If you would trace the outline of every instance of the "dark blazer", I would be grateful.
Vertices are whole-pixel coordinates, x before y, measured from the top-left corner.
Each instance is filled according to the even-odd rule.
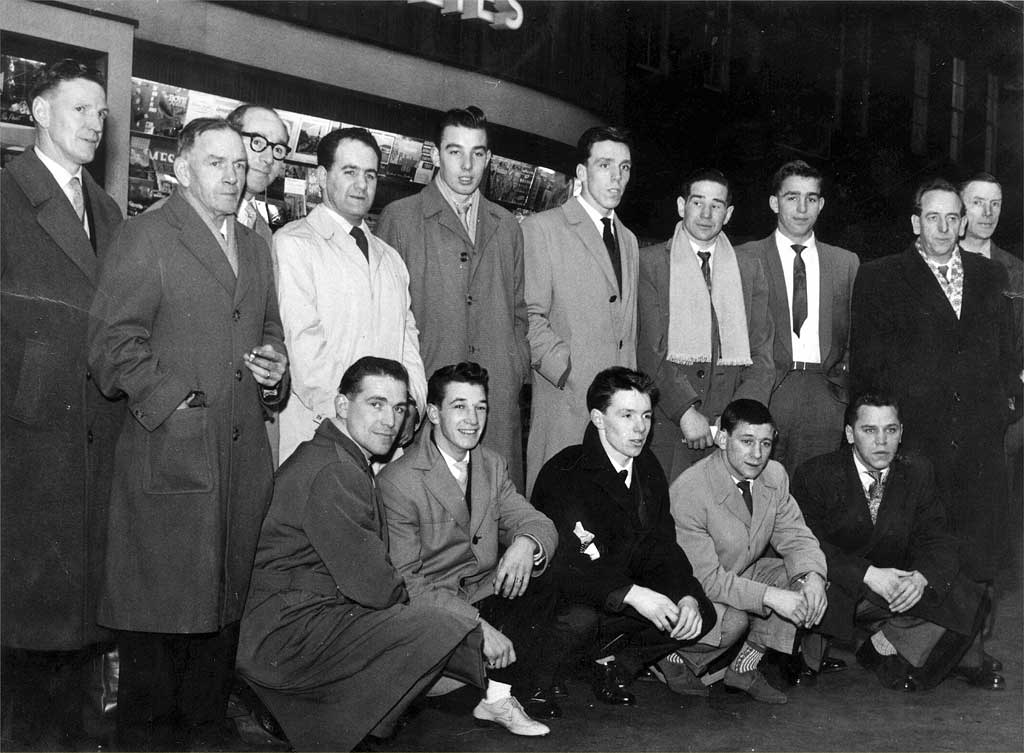
[[[703,622],[701,636],[707,634],[715,625],[717,618],[714,608],[696,579],[686,555],[676,544],[674,526],[669,510],[668,487],[664,472],[653,454],[646,448],[634,461],[632,483],[644,497],[648,512],[647,524],[642,526],[638,516],[638,503],[632,489],[626,487],[608,458],[595,427],[588,423],[582,444],[567,447],[548,461],[540,471],[532,495],[533,505],[553,519],[562,543],[552,563],[552,571],[565,598],[601,609],[609,608],[609,597],[633,585],[640,585],[660,592],[676,601],[689,594],[697,600]],[[593,544],[601,556],[593,560],[581,550],[581,540],[574,531],[578,524],[594,535]],[[621,608],[621,592],[617,602],[613,608]]]
[[[253,347],[268,343],[284,354],[271,262],[262,239],[236,222],[238,278],[206,223],[177,191],[162,208],[128,220],[114,239],[100,277],[90,329],[90,362],[96,382],[106,394],[127,394],[131,414],[118,440],[110,505],[109,540],[100,613],[100,624],[126,630],[172,633],[212,632],[240,618],[262,518],[270,501],[272,470],[259,386],[244,365],[243,356]],[[206,406],[175,410],[193,389],[206,393]],[[287,395],[286,381],[279,392]]]
[[[908,613],[964,634],[970,633],[981,596],[981,587],[960,576],[959,542],[947,529],[943,501],[936,490],[931,463],[921,456],[898,456],[891,467],[875,525],[871,523],[867,500],[849,446],[835,452],[812,459],[799,466],[793,478],[792,491],[812,532],[816,535],[827,558],[830,584],[828,608],[820,629],[841,638],[853,637],[856,602],[865,598],[883,607],[887,603],[862,582],[869,566],[920,571],[929,583],[923,597]]]
[[[1024,339],[1024,261],[992,243],[991,248],[991,259],[1004,267],[1007,273],[1007,287],[1003,294],[1010,299],[1014,320],[1014,328],[1017,350],[1024,350],[1022,343]],[[1018,405],[1018,416],[1022,408]]]
[[[122,218],[119,208],[84,169],[81,177],[94,240],[92,245],[67,197],[31,148],[0,172],[0,335],[3,345],[3,367],[0,371],[0,489],[3,614],[2,645],[37,650],[72,650],[111,636],[94,622],[106,540],[107,506],[115,442],[124,414],[124,402],[103,398],[87,368],[88,311],[94,296],[99,267],[111,237]]]
[[[513,481],[520,490],[524,488],[522,440],[519,394],[530,373],[527,311],[524,296],[524,262],[523,237],[518,222],[508,211],[480,195],[475,243],[471,242],[463,225],[434,182],[430,183],[416,195],[396,201],[385,207],[375,231],[378,236],[397,250],[409,270],[411,305],[419,330],[420,352],[427,378],[438,368],[463,361],[476,361],[486,368],[490,376],[488,425],[482,442],[507,460]],[[459,282],[466,273],[466,286]]]

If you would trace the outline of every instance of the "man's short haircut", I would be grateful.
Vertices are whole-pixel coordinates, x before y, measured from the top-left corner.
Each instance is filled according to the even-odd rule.
[[[104,77],[94,68],[71,58],[65,58],[48,66],[36,76],[28,99],[30,106],[35,97],[43,96],[58,87],[61,83],[81,79],[87,80],[95,83],[105,90],[106,84]]]
[[[914,214],[920,216],[922,207],[921,203],[924,194],[930,191],[944,191],[952,193],[960,199],[960,194],[952,183],[944,178],[939,177],[930,179],[920,184],[915,192],[914,199]],[[960,213],[962,217],[965,210],[961,199],[960,202]]]
[[[679,194],[684,200],[689,198],[693,186],[696,182],[707,181],[717,183],[726,187],[726,205],[731,207],[732,201],[732,197],[731,184],[729,180],[720,170],[713,168],[701,168],[689,174],[680,185]]]
[[[372,376],[390,377],[403,383],[408,391],[409,383],[409,377],[406,368],[400,363],[395,360],[372,356],[364,356],[359,359],[349,366],[344,373],[337,392],[351,398],[360,391],[364,377]]]
[[[243,122],[247,113],[253,110],[261,110],[269,112],[280,118],[275,109],[269,106],[253,103],[243,103],[226,115],[225,118],[237,131],[243,131]]]
[[[775,429],[775,422],[767,407],[761,402],[751,399],[737,399],[728,404],[721,415],[720,422],[720,430],[731,434],[739,423],[746,423],[753,426],[771,424]]]
[[[619,127],[607,126],[595,126],[585,131],[578,140],[576,151],[576,164],[586,166],[594,144],[604,141],[610,141],[624,144],[632,154],[633,148],[632,137],[628,131]]]
[[[490,137],[486,115],[480,108],[474,105],[470,105],[464,108],[454,108],[447,111],[438,121],[434,136],[434,143],[440,150],[444,132],[447,127],[463,127],[476,130],[483,130],[485,134],[485,142],[490,149]]]
[[[819,192],[824,188],[824,177],[820,170],[803,160],[792,160],[783,164],[773,175],[771,189],[773,195],[777,196],[781,189],[783,182],[790,177],[796,177],[813,179],[818,181],[819,185]]]
[[[651,399],[652,405],[657,402],[658,392],[653,379],[645,373],[620,366],[616,366],[604,370],[598,373],[587,390],[586,403],[588,412],[595,409],[604,412],[610,404],[615,393],[621,391],[635,391],[648,395]]]
[[[1001,191],[1002,187],[1000,182],[993,174],[986,172],[979,172],[974,174],[960,184],[959,193],[962,200],[965,191],[970,183],[977,182],[983,182],[992,183],[998,186]]]
[[[238,132],[225,118],[203,117],[194,119],[185,125],[179,133],[177,140],[177,156],[184,157],[194,146],[199,137],[208,132],[223,130]]]
[[[845,410],[844,417],[844,425],[853,428],[856,422],[860,408],[864,406],[879,407],[892,407],[895,411],[897,416],[897,420],[901,422],[899,402],[892,396],[888,394],[879,392],[867,392],[858,396],[848,404]]]
[[[320,140],[317,150],[317,164],[329,171],[333,166],[338,146],[342,140],[352,140],[360,142],[372,149],[376,155],[379,169],[382,156],[381,150],[376,140],[368,130],[356,126],[333,130]]]
[[[444,366],[438,369],[429,378],[427,388],[427,403],[441,408],[448,385],[452,383],[461,383],[482,386],[486,397],[489,391],[489,375],[487,369],[475,362],[459,362],[461,363]]]

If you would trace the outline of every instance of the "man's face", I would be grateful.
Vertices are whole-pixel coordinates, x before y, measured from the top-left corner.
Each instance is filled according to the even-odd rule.
[[[921,198],[921,215],[912,215],[911,219],[914,232],[920,239],[921,247],[928,256],[940,261],[946,261],[954,250],[966,220],[961,214],[961,202],[958,194],[945,190],[932,190],[924,193]]]
[[[251,146],[251,139],[243,136],[248,162],[248,170],[246,184],[246,195],[260,194],[281,175],[284,169],[284,161],[273,159],[273,144],[288,144],[288,133],[284,124],[275,112],[261,108],[251,108],[244,113],[242,120],[242,132],[260,134],[269,142],[266,148],[261,152],[254,151]]]
[[[185,156],[176,158],[174,165],[175,174],[183,188],[214,217],[234,214],[244,188],[247,164],[242,138],[233,130],[224,128],[205,132],[200,135]]]
[[[990,239],[998,224],[1001,210],[1002,196],[1001,188],[998,184],[985,181],[973,181],[966,186],[963,192],[963,199],[967,218],[966,235],[971,238],[984,241]]]
[[[369,375],[363,378],[356,393],[352,396],[338,395],[336,399],[336,409],[338,417],[343,420],[351,438],[372,456],[384,456],[390,451],[400,431],[407,409],[408,392],[405,383],[389,376]]]
[[[854,450],[861,461],[869,467],[878,470],[884,470],[892,463],[900,443],[902,435],[902,426],[899,420],[896,409],[892,406],[865,406],[858,409],[855,425],[845,427],[846,440],[854,446]]]
[[[626,457],[636,457],[641,453],[651,428],[652,418],[651,400],[649,395],[635,390],[619,390],[613,394],[608,407],[603,411],[592,409],[590,416],[598,431],[612,448]]]
[[[733,476],[739,479],[753,480],[759,476],[769,461],[774,441],[774,428],[772,424],[758,424],[754,425],[741,421],[734,428],[732,432],[721,430],[716,434],[715,440],[717,445],[723,453],[728,467]]]
[[[677,197],[677,210],[688,233],[695,239],[702,242],[709,242],[715,239],[732,216],[733,208],[727,204],[727,190],[725,185],[712,181],[697,181],[691,185],[689,198]]]
[[[769,198],[769,203],[772,210],[777,215],[778,227],[785,236],[796,243],[807,240],[812,233],[819,214],[824,205],[824,199],[821,195],[820,181],[814,178],[795,176],[789,176],[782,182],[778,194]]]
[[[439,165],[439,177],[449,189],[460,195],[469,196],[479,187],[491,158],[491,153],[488,147],[486,130],[474,129],[461,126],[447,126],[443,131],[441,144],[434,147],[433,154],[434,163]]]
[[[483,386],[459,382],[452,382],[447,385],[441,406],[427,405],[427,416],[435,428],[434,439],[440,449],[457,460],[461,460],[467,452],[478,446],[486,425],[488,408],[487,397]]]
[[[343,139],[337,146],[334,162],[329,171],[322,166],[317,168],[317,172],[323,192],[324,203],[337,212],[353,225],[358,226],[368,213],[374,201],[378,175],[378,159],[373,149],[365,143],[351,139]]]
[[[39,142],[40,150],[71,173],[76,172],[80,166],[92,162],[101,140],[108,112],[104,89],[95,82],[83,78],[62,82],[49,92],[35,99],[32,104],[32,114],[41,132]]]
[[[593,144],[586,165],[576,165],[576,176],[581,184],[581,197],[602,214],[607,214],[616,208],[620,203],[630,178],[631,170],[631,157],[629,148],[624,143],[613,141],[600,141]]]

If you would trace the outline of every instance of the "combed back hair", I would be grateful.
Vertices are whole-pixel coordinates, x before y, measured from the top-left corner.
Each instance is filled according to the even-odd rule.
[[[363,356],[347,368],[342,377],[339,387],[339,393],[351,398],[360,392],[365,377],[372,376],[389,377],[404,384],[408,391],[409,377],[406,368],[400,363],[394,360],[372,356]]]
[[[731,434],[738,424],[742,422],[753,426],[769,424],[775,427],[774,419],[766,406],[761,402],[751,399],[737,399],[727,405],[720,418],[720,429]]]
[[[585,131],[578,140],[576,151],[576,164],[586,166],[594,144],[604,141],[610,141],[624,144],[632,154],[633,148],[632,137],[628,131],[622,128],[610,126],[596,126]]]
[[[226,115],[225,118],[236,130],[242,131],[244,118],[247,113],[252,110],[262,110],[271,113],[280,118],[275,109],[268,106],[255,103],[243,103]]]
[[[901,421],[899,402],[893,397],[885,393],[877,392],[867,392],[858,396],[852,401],[848,405],[845,410],[844,417],[844,422],[845,426],[854,427],[858,416],[859,410],[862,406],[881,407],[890,407],[894,408],[898,421]]]
[[[713,168],[701,168],[689,174],[680,185],[679,194],[684,200],[689,198],[693,185],[698,182],[705,181],[713,182],[722,185],[726,188],[726,205],[731,207],[732,201],[732,197],[731,184],[729,180],[720,170]]]
[[[177,140],[177,156],[184,157],[193,147],[198,138],[208,132],[223,130],[238,132],[225,118],[203,117],[194,119],[185,125],[179,133]]]
[[[35,77],[28,101],[31,103],[36,97],[43,96],[56,88],[64,82],[82,79],[93,82],[105,89],[106,83],[104,78],[97,69],[70,58],[65,58],[48,66]]]
[[[1000,191],[1002,188],[1000,181],[993,175],[987,172],[979,172],[974,174],[960,184],[959,193],[962,199],[965,191],[970,183],[977,182],[983,182],[992,183],[1000,187]]]
[[[317,150],[317,164],[329,171],[333,166],[338,146],[342,140],[352,140],[357,141],[371,148],[376,155],[379,169],[382,153],[377,141],[369,131],[355,126],[333,130],[320,140]]]
[[[438,122],[434,136],[434,144],[441,149],[444,130],[448,127],[452,126],[484,131],[486,144],[490,149],[490,137],[486,115],[478,106],[470,105],[464,108],[454,108],[447,111]]]
[[[428,381],[427,390],[427,403],[441,408],[448,385],[452,383],[461,383],[481,386],[487,396],[489,388],[489,377],[487,369],[475,362],[459,362],[461,363],[441,367],[434,372]]]
[[[819,185],[819,193],[823,190],[824,184],[824,177],[820,170],[803,160],[792,160],[783,164],[773,175],[771,189],[773,195],[778,195],[785,180],[790,177],[796,177],[813,179],[818,181]]]
[[[658,393],[653,378],[642,372],[624,367],[616,366],[604,370],[598,373],[587,390],[586,403],[588,412],[595,409],[604,412],[610,404],[615,393],[621,391],[636,391],[649,396],[653,405],[657,401]]]
[[[928,180],[920,184],[915,192],[914,199],[914,214],[920,216],[922,207],[921,202],[924,194],[930,191],[944,191],[952,193],[959,198],[960,194],[955,186],[949,181],[944,178],[939,177]],[[960,202],[960,211],[961,217],[964,213],[964,208],[962,200]]]

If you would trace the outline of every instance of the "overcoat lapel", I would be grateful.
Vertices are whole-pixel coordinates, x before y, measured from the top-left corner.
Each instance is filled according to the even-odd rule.
[[[774,293],[771,298],[773,302],[772,313],[777,328],[774,343],[784,357],[777,361],[792,364],[792,345],[791,336],[792,326],[788,295],[781,259],[773,235],[764,240],[765,247],[762,256],[769,286]]]
[[[753,525],[756,520],[759,509],[762,523],[765,515],[765,506],[763,501],[758,505],[758,490],[761,485],[755,482],[752,486],[752,494],[754,502],[754,518],[748,511],[739,489],[732,482],[731,476],[721,457],[721,453],[716,451],[712,462],[712,466],[708,468],[708,476],[714,500],[721,505],[749,529],[752,537],[754,529]]]
[[[224,253],[210,228],[179,192],[175,191],[164,206],[182,231],[180,237],[183,244],[209,271],[214,279],[234,298],[236,286],[236,277]]]
[[[486,520],[494,515],[492,511],[494,501],[490,492],[489,480],[485,472],[484,461],[478,449],[474,449],[471,453],[471,464],[470,462],[472,510],[469,528],[471,535],[475,538]],[[456,491],[461,499],[461,490],[453,479]]]
[[[944,318],[946,324],[955,326],[958,322],[954,311],[932,272],[913,245],[903,255],[903,271],[908,286],[919,299],[928,307]]]
[[[618,294],[618,285],[607,249],[601,236],[578,200],[574,198],[569,200],[562,206],[562,210],[568,222],[581,242],[591,255],[605,276],[610,292],[614,294]],[[621,233],[619,239],[621,249]]]
[[[235,243],[238,261],[238,275],[235,283],[234,302],[237,306],[246,296],[255,283],[260,267],[256,256],[257,244],[249,242],[249,237],[244,235],[245,231],[242,225],[236,222],[234,226]]]
[[[834,296],[833,282],[835,275],[832,255],[824,248],[822,244],[818,244],[819,287],[818,322],[819,350],[821,364],[826,362],[831,349],[831,339],[833,331],[832,322],[832,303]]]

